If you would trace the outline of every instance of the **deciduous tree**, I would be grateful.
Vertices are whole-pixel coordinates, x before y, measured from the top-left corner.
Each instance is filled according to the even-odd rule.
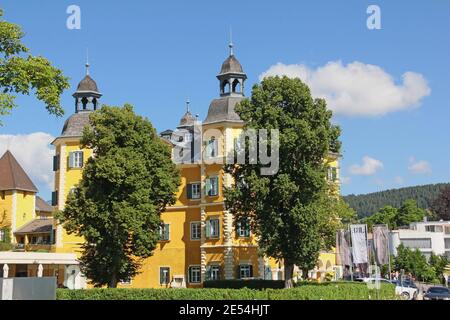
[[[292,79],[285,77],[269,77],[253,87],[251,99],[243,101],[236,107],[236,111],[245,123],[245,129],[279,129],[279,171],[272,175],[263,175],[260,169],[265,166],[259,160],[257,164],[242,164],[227,167],[227,172],[232,174],[235,184],[225,191],[227,208],[236,216],[236,221],[243,219],[250,219],[252,229],[258,238],[259,246],[266,255],[283,261],[285,271],[286,287],[292,286],[293,270],[295,264],[304,272],[313,268],[316,264],[322,244],[321,233],[321,217],[318,213],[321,208],[323,196],[329,194],[326,176],[327,168],[325,161],[330,152],[339,152],[340,146],[338,139],[340,130],[331,124],[332,112],[328,110],[324,99],[313,99],[308,86],[299,79]],[[269,136],[269,149],[271,140]]]
[[[173,204],[176,199],[175,194],[180,182],[179,173],[171,159],[170,147],[160,139],[149,121],[135,114],[131,105],[126,105],[122,108],[105,106],[90,115],[91,128],[85,128],[81,142],[84,147],[93,149],[96,155],[89,159],[84,169],[82,179],[75,191],[68,198],[65,209],[57,215],[67,232],[83,237],[85,241],[81,258],[81,269],[96,287],[106,285],[114,288],[120,280],[130,279],[138,273],[142,259],[151,255],[158,241],[161,222],[160,215],[167,205]]]
[[[15,100],[15,94],[22,94],[27,95],[34,93],[37,99],[44,102],[49,113],[59,116],[63,115],[64,111],[60,104],[60,96],[65,89],[69,88],[68,79],[63,75],[62,71],[53,66],[45,57],[29,55],[29,50],[22,42],[24,33],[19,25],[8,22],[3,19],[3,10],[0,8],[0,116],[7,115],[16,107]]]

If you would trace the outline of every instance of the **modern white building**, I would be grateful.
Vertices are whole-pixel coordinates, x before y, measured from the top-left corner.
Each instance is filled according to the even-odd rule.
[[[450,261],[450,221],[424,221],[422,222],[417,222],[411,223],[408,229],[393,230],[390,234],[391,249],[391,253],[395,255],[397,254],[397,247],[402,244],[406,247],[413,249],[419,249],[428,259],[432,252],[438,255],[446,255]]]

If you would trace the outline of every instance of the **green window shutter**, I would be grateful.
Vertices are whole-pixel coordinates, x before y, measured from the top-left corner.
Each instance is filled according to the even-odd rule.
[[[84,152],[80,152],[80,167],[82,168],[84,164]]]
[[[58,205],[58,193],[59,192],[55,191],[53,192],[52,193],[52,206],[54,206]]]
[[[192,199],[192,184],[187,184],[187,197],[188,199]]]
[[[170,240],[170,226],[169,224],[165,224],[164,232],[165,234],[164,233],[165,240]]]
[[[237,269],[236,272],[236,277],[237,279],[241,279],[241,267],[239,264],[236,269]]]
[[[69,159],[68,157],[69,164],[69,168],[74,168],[74,154],[73,152],[69,152]]]
[[[59,155],[55,155],[53,158],[53,171],[58,171],[59,169],[59,163],[60,157]]]
[[[250,277],[253,277],[253,265],[250,265]]]
[[[206,238],[210,238],[211,236],[211,223],[208,219],[206,222],[205,231]]]

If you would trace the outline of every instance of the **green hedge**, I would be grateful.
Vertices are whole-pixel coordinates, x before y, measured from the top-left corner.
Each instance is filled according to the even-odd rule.
[[[304,284],[291,289],[275,289],[255,290],[246,288],[242,289],[95,289],[79,290],[57,289],[57,299],[60,300],[374,300],[378,299],[385,300],[396,299],[394,286],[389,284],[383,284],[379,293],[372,291],[367,288],[366,284],[358,283],[333,282],[324,284],[316,285]]]
[[[262,290],[260,289],[280,289],[284,288],[284,280],[270,280],[254,279],[252,280],[212,280],[204,282],[204,288],[210,288],[233,289],[241,289],[245,288]]]

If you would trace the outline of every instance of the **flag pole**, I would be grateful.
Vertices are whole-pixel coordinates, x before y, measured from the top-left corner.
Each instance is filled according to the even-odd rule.
[[[353,283],[353,255],[352,251],[353,251],[353,246],[351,232],[351,227],[349,224],[348,228],[349,232],[349,242],[350,240],[352,250],[350,251],[350,268],[351,280]]]
[[[387,237],[388,235],[387,242],[388,260],[388,264],[389,280],[392,281],[391,263],[391,259],[390,244],[390,233],[388,224],[386,224],[386,227],[388,231]]]

